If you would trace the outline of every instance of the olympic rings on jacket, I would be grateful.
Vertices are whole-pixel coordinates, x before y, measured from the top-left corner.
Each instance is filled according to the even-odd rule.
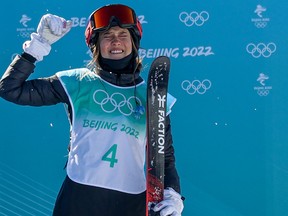
[[[131,115],[135,110],[136,106],[136,101],[138,101],[138,103],[141,107],[142,104],[140,99],[134,96],[132,96],[127,99],[126,99],[125,95],[122,94],[118,92],[114,93],[110,96],[109,95],[106,91],[102,90],[96,90],[93,94],[93,99],[96,104],[100,105],[103,111],[107,113],[113,113],[117,108],[119,112],[124,115],[127,116]]]

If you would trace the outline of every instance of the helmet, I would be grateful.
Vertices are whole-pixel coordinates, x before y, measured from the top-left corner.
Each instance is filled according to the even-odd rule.
[[[97,41],[99,36],[99,32],[105,31],[111,27],[115,26],[119,26],[122,28],[127,28],[131,34],[134,42],[137,49],[139,49],[141,37],[142,37],[142,27],[140,22],[136,16],[135,11],[131,8],[125,5],[119,4],[109,4],[98,9],[93,12],[89,17],[85,32],[85,38],[87,46],[91,49],[95,45]]]

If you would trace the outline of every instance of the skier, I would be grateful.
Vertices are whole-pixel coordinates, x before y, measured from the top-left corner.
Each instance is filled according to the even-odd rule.
[[[147,86],[140,75],[142,63],[138,55],[138,51],[142,34],[142,27],[133,9],[125,5],[117,4],[110,4],[97,9],[90,15],[85,32],[86,42],[94,57],[86,68],[72,69],[58,72],[53,76],[30,80],[28,78],[34,70],[36,63],[42,61],[44,56],[48,55],[51,49],[51,45],[68,33],[72,26],[72,22],[56,15],[47,14],[42,17],[35,32],[31,34],[31,40],[24,42],[22,54],[15,57],[0,80],[0,96],[5,99],[16,104],[36,106],[51,105],[62,103],[66,104],[71,127],[71,139],[69,145],[69,155],[66,168],[67,174],[58,195],[53,212],[53,216],[116,216],[144,216],[146,207],[145,154],[146,113],[144,112],[146,99],[145,95]],[[166,137],[164,199],[152,209],[162,216],[170,215],[180,216],[184,206],[180,190],[180,183],[175,164],[174,148],[172,144],[171,128],[169,115],[166,116]],[[176,99],[171,96],[172,100],[167,102],[170,108]]]

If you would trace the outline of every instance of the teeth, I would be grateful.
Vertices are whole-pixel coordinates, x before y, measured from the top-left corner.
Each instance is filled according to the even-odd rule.
[[[111,53],[114,54],[122,53],[124,51],[122,50],[112,50]]]

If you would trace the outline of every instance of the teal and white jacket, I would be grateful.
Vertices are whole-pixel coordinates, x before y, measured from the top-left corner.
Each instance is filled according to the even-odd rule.
[[[146,121],[145,112],[141,114],[134,112],[137,100],[138,105],[145,107],[146,101],[146,85],[144,81],[137,82],[136,89],[136,94],[133,93],[135,89],[134,85],[126,86],[113,85],[113,80],[106,81],[87,69],[78,69],[58,72],[56,75],[39,79],[28,79],[33,72],[35,67],[33,63],[19,55],[17,55],[6,70],[0,81],[0,96],[4,99],[17,104],[35,106],[44,106],[62,103],[67,105],[69,117],[71,121],[71,141],[67,169],[68,176],[75,182],[123,191],[129,193],[138,193],[145,190],[145,174],[144,170],[146,129],[145,125]],[[171,132],[170,119],[169,114],[166,118],[165,145],[165,179],[164,186],[173,188],[180,193],[180,183],[175,164],[174,150]],[[168,102],[168,111],[169,113],[176,99],[169,95]]]

